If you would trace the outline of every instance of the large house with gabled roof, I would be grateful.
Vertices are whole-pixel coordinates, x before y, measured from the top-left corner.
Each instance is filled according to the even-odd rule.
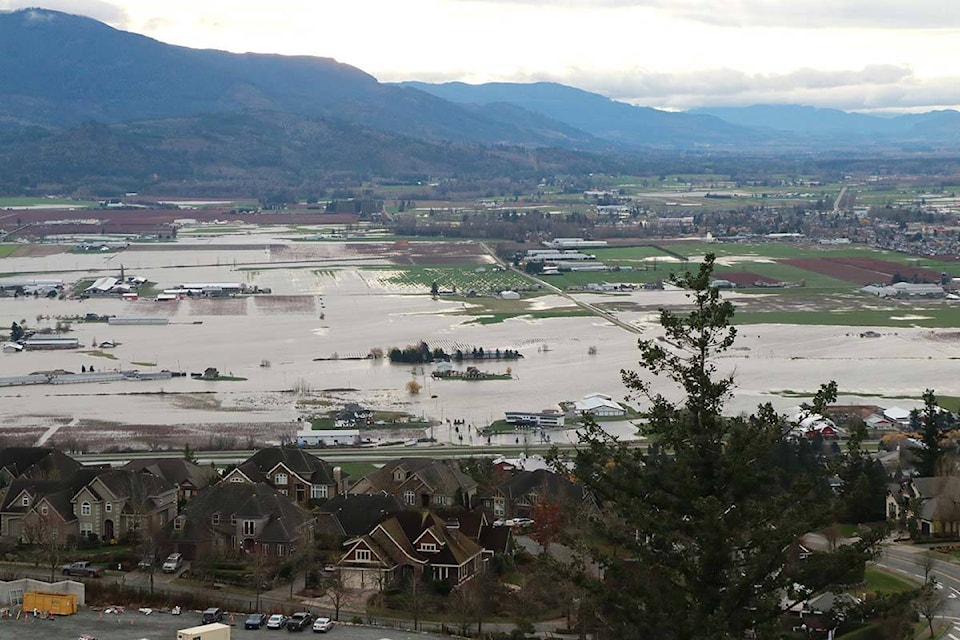
[[[80,463],[67,455],[56,449],[45,447],[1,447],[0,452],[0,486],[5,486],[17,478],[30,478],[40,480],[63,480],[82,467]]]
[[[344,583],[353,588],[384,588],[410,577],[423,577],[455,586],[470,579],[483,569],[485,560],[483,547],[470,536],[459,530],[459,522],[446,520],[430,511],[405,510],[386,517],[367,534],[345,542],[346,551],[337,564]]]
[[[483,507],[498,518],[531,517],[538,502],[543,501],[565,506],[596,507],[592,496],[583,485],[573,482],[566,477],[546,469],[538,469],[534,471],[516,471],[509,479],[481,495],[479,501]]]
[[[222,483],[265,483],[275,488],[282,494],[288,496],[300,504],[305,505],[311,500],[325,500],[344,493],[345,476],[339,467],[334,467],[325,461],[297,447],[284,446],[261,449],[245,461],[224,475]]]
[[[204,488],[208,486],[215,480],[219,480],[219,475],[214,467],[207,465],[199,465],[179,457],[159,457],[155,458],[139,458],[131,460],[120,468],[127,470],[151,474],[177,487],[178,500],[186,501],[197,495]]]
[[[147,527],[163,527],[177,512],[177,496],[175,487],[152,475],[120,470],[80,469],[64,480],[37,480],[22,478],[12,482],[0,508],[0,537],[30,541],[41,525],[46,527],[55,526],[64,540],[95,536],[106,541],[118,539],[128,533]]]
[[[426,507],[443,508],[458,506],[470,507],[477,492],[477,482],[472,478],[461,471],[455,461],[410,457],[389,461],[384,466],[365,476],[352,486],[349,492],[353,494],[370,494],[381,493],[393,495],[407,508],[422,508]]]
[[[253,484],[248,482],[228,483],[219,484],[206,490],[189,503],[182,513],[176,516],[170,526],[169,543],[174,551],[182,553],[186,559],[193,559],[208,553],[231,551],[256,553],[261,555],[281,557],[291,555],[300,543],[308,544],[314,529],[315,520],[312,514],[296,504],[278,490],[264,483]]]

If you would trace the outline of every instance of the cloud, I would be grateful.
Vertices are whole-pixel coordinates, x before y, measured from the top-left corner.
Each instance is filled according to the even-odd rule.
[[[903,29],[912,28],[944,30],[960,28],[960,3],[941,0],[913,0],[908,3],[901,0],[645,0],[453,0],[462,3],[480,3],[522,6],[532,6],[598,9],[652,9],[677,18],[719,26],[733,27],[824,28],[851,28]]]
[[[43,8],[92,18],[118,28],[126,28],[129,24],[129,16],[123,8],[102,0],[43,0]],[[12,10],[37,7],[38,0],[0,0],[0,10]]]

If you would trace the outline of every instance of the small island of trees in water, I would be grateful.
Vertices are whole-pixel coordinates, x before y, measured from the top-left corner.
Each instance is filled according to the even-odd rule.
[[[409,345],[403,348],[395,347],[390,348],[387,355],[391,363],[420,364],[442,361],[452,361],[459,362],[473,360],[516,360],[524,357],[519,351],[509,349],[502,349],[486,350],[482,347],[474,347],[468,350],[457,349],[450,353],[439,347],[431,349],[426,342],[421,341],[418,345]]]

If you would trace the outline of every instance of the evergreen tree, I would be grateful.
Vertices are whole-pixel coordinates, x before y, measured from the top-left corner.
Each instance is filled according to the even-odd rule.
[[[733,345],[737,331],[730,325],[734,309],[710,284],[715,257],[708,254],[697,273],[671,279],[688,290],[694,309],[683,316],[661,309],[660,322],[666,331],[665,340],[640,340],[640,366],[648,374],[669,379],[681,387],[685,397],[678,404],[653,391],[648,377],[637,371],[622,371],[625,386],[647,400],[645,435],[659,445],[650,451],[619,441],[586,418],[576,462],[576,474],[601,504],[600,515],[589,519],[589,534],[580,537],[579,547],[604,570],[602,579],[581,572],[576,579],[597,601],[598,639],[739,640],[751,634],[758,638],[779,637],[776,625],[782,613],[782,595],[800,598],[831,585],[848,584],[862,579],[864,562],[872,553],[873,538],[839,549],[821,561],[795,562],[791,553],[802,536],[832,522],[834,500],[825,466],[810,454],[808,443],[788,438],[784,419],[767,403],[750,416],[724,417],[723,408],[733,389],[733,376],[718,374],[715,358]],[[819,391],[813,408],[820,413],[836,392],[832,383]]]
[[[22,328],[18,323],[14,321],[11,326],[11,341],[16,342],[22,339],[24,335],[24,332]]]
[[[917,461],[916,466],[919,477],[931,477],[937,475],[940,460],[942,456],[941,440],[940,411],[934,391],[928,388],[923,394],[924,408],[920,415],[923,447],[917,450]]]

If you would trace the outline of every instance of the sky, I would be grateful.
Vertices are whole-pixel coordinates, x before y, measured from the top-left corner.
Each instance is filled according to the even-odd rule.
[[[960,2],[949,0],[591,0],[239,0],[0,0],[0,10],[37,6],[84,15],[172,44],[232,51],[325,56],[357,67],[384,81],[559,82],[635,104],[677,110],[708,106],[742,106],[754,104],[799,104],[878,113],[916,111],[958,107],[960,97]]]

